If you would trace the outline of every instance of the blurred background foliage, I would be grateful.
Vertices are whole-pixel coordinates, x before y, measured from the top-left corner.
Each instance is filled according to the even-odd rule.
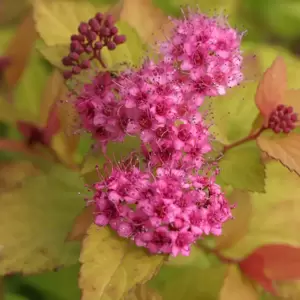
[[[244,40],[245,45],[264,57],[265,68],[274,59],[276,51],[272,52],[272,48],[279,49],[288,57],[300,56],[300,0],[167,0],[153,0],[154,5],[161,8],[167,15],[178,16],[180,12],[180,5],[198,5],[203,12],[211,13],[215,11],[219,12],[223,10],[229,15],[230,22],[241,30],[248,30]],[[7,276],[1,288],[4,292],[6,300],[23,300],[27,299],[36,300],[75,300],[80,298],[80,292],[77,283],[79,265],[37,275],[33,275],[24,277],[20,275]],[[15,93],[17,107],[23,119],[31,115],[38,117],[41,95],[47,79],[51,72],[51,65],[37,53],[33,53],[29,64],[21,78]],[[26,14],[31,5],[27,0],[0,0],[0,50],[2,54],[6,51],[8,45],[14,34],[18,24]],[[24,139],[16,128],[7,122],[0,122],[0,138],[19,139]],[[90,140],[83,139],[76,155],[82,156],[90,146]],[[0,163],[13,160],[15,155],[8,152],[0,152]],[[205,269],[210,264],[214,265],[214,261],[205,257],[197,262]],[[107,0],[89,0],[95,5],[111,4],[117,1]],[[26,46],[26,32],[23,40],[19,46]],[[7,115],[7,121],[11,121]],[[264,299],[269,299],[266,295]]]

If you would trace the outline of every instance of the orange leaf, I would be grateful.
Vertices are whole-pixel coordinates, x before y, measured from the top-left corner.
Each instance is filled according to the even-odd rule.
[[[255,255],[258,255],[263,258],[264,263],[263,264],[264,272],[269,279],[276,280],[295,280],[300,279],[300,248],[294,247],[287,245],[281,244],[276,245],[266,245],[259,248],[255,251]]]
[[[12,62],[5,70],[4,75],[5,81],[9,88],[13,88],[16,84],[22,75],[23,71],[26,66],[31,54],[37,35],[35,28],[32,12],[30,12],[24,19],[18,28],[7,49],[4,55],[10,57]]]
[[[267,125],[268,118],[272,110],[279,104],[283,104],[284,100],[284,93],[286,92],[287,80],[287,72],[285,63],[283,57],[277,57],[273,63],[270,68],[267,69],[259,83],[256,93],[255,100],[257,106],[261,112],[265,119],[265,125]]]
[[[47,82],[44,89],[41,101],[40,112],[40,121],[42,126],[46,126],[48,119],[49,111],[50,111],[53,104],[54,103],[58,100],[65,87],[64,79],[59,70],[54,70]]]
[[[300,113],[300,89],[290,89],[292,90],[287,90],[285,93],[284,104],[287,106],[292,106],[294,110],[294,112],[298,114],[299,117]]]
[[[300,134],[299,134],[293,132],[283,137],[269,137],[264,135],[258,136],[257,142],[262,151],[266,152],[269,156],[279,161],[289,169],[296,172],[298,174],[300,174]]]
[[[93,217],[95,209],[94,205],[90,205],[82,210],[82,211],[75,219],[72,229],[69,233],[66,239],[66,241],[73,241],[77,240],[78,241],[82,240],[88,229],[93,222]]]
[[[50,143],[51,140],[54,135],[57,134],[60,128],[60,123],[58,111],[58,107],[57,103],[53,103],[50,109],[47,121],[47,124],[44,130],[45,139]]]
[[[240,268],[243,272],[248,278],[257,282],[267,291],[275,295],[276,295],[276,292],[271,279],[267,277],[264,271],[264,258],[255,252],[251,253],[249,256],[239,263]]]

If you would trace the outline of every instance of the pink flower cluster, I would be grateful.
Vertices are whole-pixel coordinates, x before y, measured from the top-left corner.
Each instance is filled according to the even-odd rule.
[[[216,171],[211,175],[202,169],[207,166],[203,155],[211,150],[210,135],[199,109],[205,97],[225,94],[226,90],[238,84],[242,80],[240,44],[241,35],[227,25],[224,20],[211,19],[201,14],[191,12],[181,20],[174,20],[174,29],[168,41],[160,43],[160,60],[156,63],[147,58],[138,70],[129,69],[113,77],[109,72],[98,73],[90,84],[85,84],[80,94],[75,100],[75,106],[81,119],[83,128],[91,133],[97,143],[101,145],[104,153],[109,142],[122,142],[127,134],[141,139],[141,146],[139,157],[143,163],[115,166],[110,174],[93,186],[96,191],[93,199],[97,208],[95,223],[101,226],[109,225],[121,236],[133,239],[138,246],[146,247],[153,253],[167,253],[188,255],[192,244],[204,234],[221,234],[222,224],[231,217],[230,207],[215,180]]]
[[[204,234],[212,234],[217,235],[221,234],[221,224],[231,217],[230,208],[219,187],[214,181],[214,177],[208,177],[189,172],[183,169],[157,168],[155,176],[148,171],[142,171],[136,167],[114,169],[109,177],[94,185],[96,192],[93,199],[96,204],[96,216],[95,223],[100,226],[110,225],[121,237],[130,238],[139,246],[147,247],[151,253],[162,253],[167,254],[172,253],[175,257],[180,253],[184,255],[189,255],[191,245]]]

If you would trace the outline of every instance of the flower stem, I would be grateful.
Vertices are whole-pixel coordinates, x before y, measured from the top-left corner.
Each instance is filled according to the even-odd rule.
[[[233,148],[241,145],[247,142],[254,140],[259,137],[262,132],[266,129],[266,127],[262,127],[255,133],[251,134],[246,137],[239,140],[231,144],[227,145],[224,146],[223,150],[223,154],[227,152],[229,150]]]
[[[217,250],[207,246],[207,245],[198,242],[197,244],[196,244],[198,248],[199,248],[203,251],[208,254],[213,254],[222,262],[226,264],[239,264],[240,261],[235,259],[229,258],[223,255],[217,251]]]

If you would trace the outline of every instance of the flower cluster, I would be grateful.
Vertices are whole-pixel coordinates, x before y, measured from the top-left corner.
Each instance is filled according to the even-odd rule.
[[[268,128],[272,129],[275,133],[279,133],[281,132],[288,133],[290,132],[296,127],[295,124],[298,120],[297,114],[295,113],[294,112],[293,107],[280,104],[276,108],[271,114],[269,120],[268,124]]]
[[[189,255],[191,244],[204,234],[212,234],[217,235],[221,234],[221,224],[231,217],[230,208],[219,186],[214,182],[214,178],[191,173],[183,169],[157,168],[155,176],[147,171],[142,171],[136,167],[114,169],[106,179],[94,185],[96,192],[93,199],[96,204],[96,216],[95,223],[100,226],[110,225],[121,237],[131,238],[137,245],[148,248],[151,253],[171,253],[175,256],[179,254]]]
[[[64,72],[65,79],[69,79],[74,75],[80,74],[82,70],[89,69],[90,67],[90,61],[94,59],[98,60],[102,67],[106,67],[101,56],[101,50],[105,47],[109,50],[113,50],[120,44],[124,43],[126,39],[124,35],[118,35],[118,29],[115,25],[112,15],[105,16],[98,12],[95,17],[91,18],[87,23],[83,22],[79,25],[77,34],[71,36],[70,53],[65,57],[62,60],[63,65],[72,68]]]
[[[133,239],[136,244],[147,248],[153,253],[167,253],[188,255],[191,245],[204,234],[220,234],[223,223],[231,217],[230,208],[220,188],[215,182],[216,172],[203,172],[208,165],[203,155],[211,150],[211,137],[199,109],[205,98],[224,94],[227,89],[239,84],[242,79],[240,45],[241,35],[227,25],[224,19],[209,18],[201,14],[191,12],[182,20],[174,20],[174,29],[168,41],[160,43],[160,59],[155,62],[146,58],[139,69],[127,69],[114,76],[107,72],[97,73],[91,83],[84,85],[74,104],[85,130],[91,133],[104,152],[109,142],[122,142],[127,135],[139,137],[141,141],[140,160],[138,164],[130,163],[113,167],[111,173],[93,186],[95,192],[93,200],[97,208],[95,223],[102,227],[108,225],[121,236]]]

